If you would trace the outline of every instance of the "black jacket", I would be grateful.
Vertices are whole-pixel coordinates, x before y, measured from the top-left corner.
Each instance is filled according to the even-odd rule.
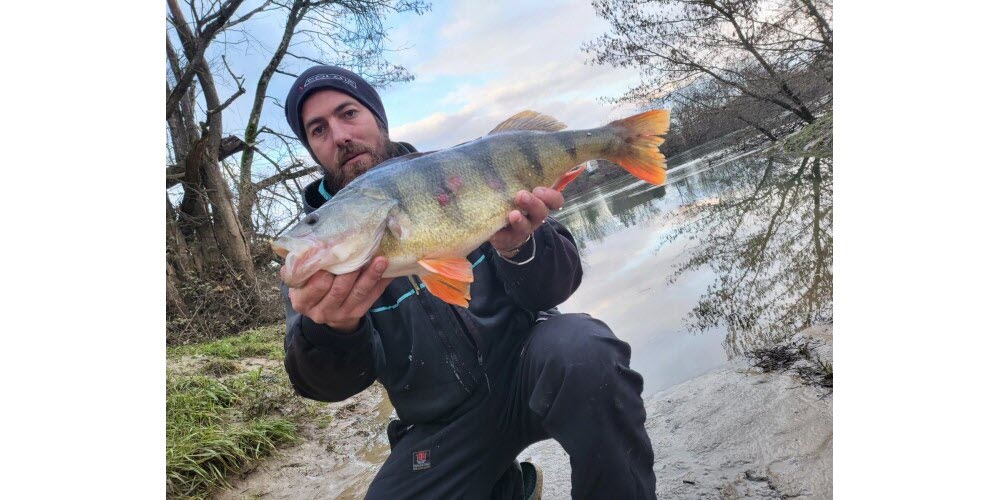
[[[408,424],[446,420],[480,384],[488,383],[487,368],[495,357],[520,343],[537,317],[564,301],[576,290],[582,278],[581,264],[575,242],[569,232],[550,217],[535,233],[535,258],[525,265],[518,266],[501,259],[489,243],[485,243],[467,257],[473,265],[474,280],[468,309],[450,305],[431,295],[416,276],[395,278],[365,316],[356,332],[347,335],[341,334],[292,310],[286,287],[282,285],[286,314],[285,367],[294,388],[301,396],[320,401],[341,401],[364,390],[377,379],[385,388],[400,419]],[[303,196],[307,213],[321,205],[318,180],[306,187]],[[530,257],[531,247],[529,243],[512,260],[520,263]]]

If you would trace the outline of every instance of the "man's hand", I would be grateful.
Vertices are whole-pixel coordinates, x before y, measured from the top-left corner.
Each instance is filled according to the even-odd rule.
[[[337,331],[345,334],[353,332],[358,328],[361,319],[393,279],[381,277],[388,264],[386,257],[379,256],[372,260],[366,267],[343,275],[334,275],[326,271],[318,271],[300,288],[289,288],[289,297],[294,310],[308,317],[318,324],[325,324]]]
[[[519,210],[511,211],[508,215],[508,225],[493,235],[489,241],[501,256],[508,258],[513,257],[521,246],[526,243],[529,237],[543,222],[551,210],[558,210],[564,203],[564,198],[560,191],[543,187],[536,187],[531,193],[522,190],[517,193],[515,203]]]

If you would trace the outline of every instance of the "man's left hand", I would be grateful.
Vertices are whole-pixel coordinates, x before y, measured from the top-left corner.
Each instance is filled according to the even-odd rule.
[[[493,235],[489,241],[502,257],[512,258],[523,244],[527,242],[529,237],[544,221],[550,211],[560,209],[564,203],[564,198],[560,191],[544,187],[537,187],[531,192],[522,190],[517,193],[515,200],[518,210],[511,211],[508,215],[508,225]]]

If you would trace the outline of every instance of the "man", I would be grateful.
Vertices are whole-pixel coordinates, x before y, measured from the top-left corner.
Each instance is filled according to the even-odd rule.
[[[467,309],[448,304],[427,293],[417,277],[382,278],[387,259],[380,256],[358,271],[338,276],[320,270],[299,289],[282,288],[286,306],[285,368],[297,393],[319,401],[341,401],[367,388],[376,380],[384,386],[399,418],[388,425],[391,453],[369,488],[367,498],[523,498],[526,494],[516,456],[530,444],[552,437],[570,454],[574,498],[654,498],[651,444],[643,426],[642,377],[629,368],[630,348],[599,321],[584,314],[561,314],[553,308],[573,294],[583,277],[579,255],[571,233],[546,215],[564,204],[560,192],[540,186],[518,194],[508,225],[467,257],[473,265],[472,299]],[[291,87],[285,103],[287,122],[326,174],[303,190],[305,212],[311,212],[357,176],[387,159],[416,152],[409,144],[389,141],[387,119],[379,94],[359,76],[341,68],[318,65],[302,74]]]

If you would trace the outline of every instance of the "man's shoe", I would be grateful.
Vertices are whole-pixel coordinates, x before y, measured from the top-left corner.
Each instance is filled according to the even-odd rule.
[[[525,500],[540,500],[543,484],[543,475],[541,469],[530,462],[520,463],[525,495]]]

